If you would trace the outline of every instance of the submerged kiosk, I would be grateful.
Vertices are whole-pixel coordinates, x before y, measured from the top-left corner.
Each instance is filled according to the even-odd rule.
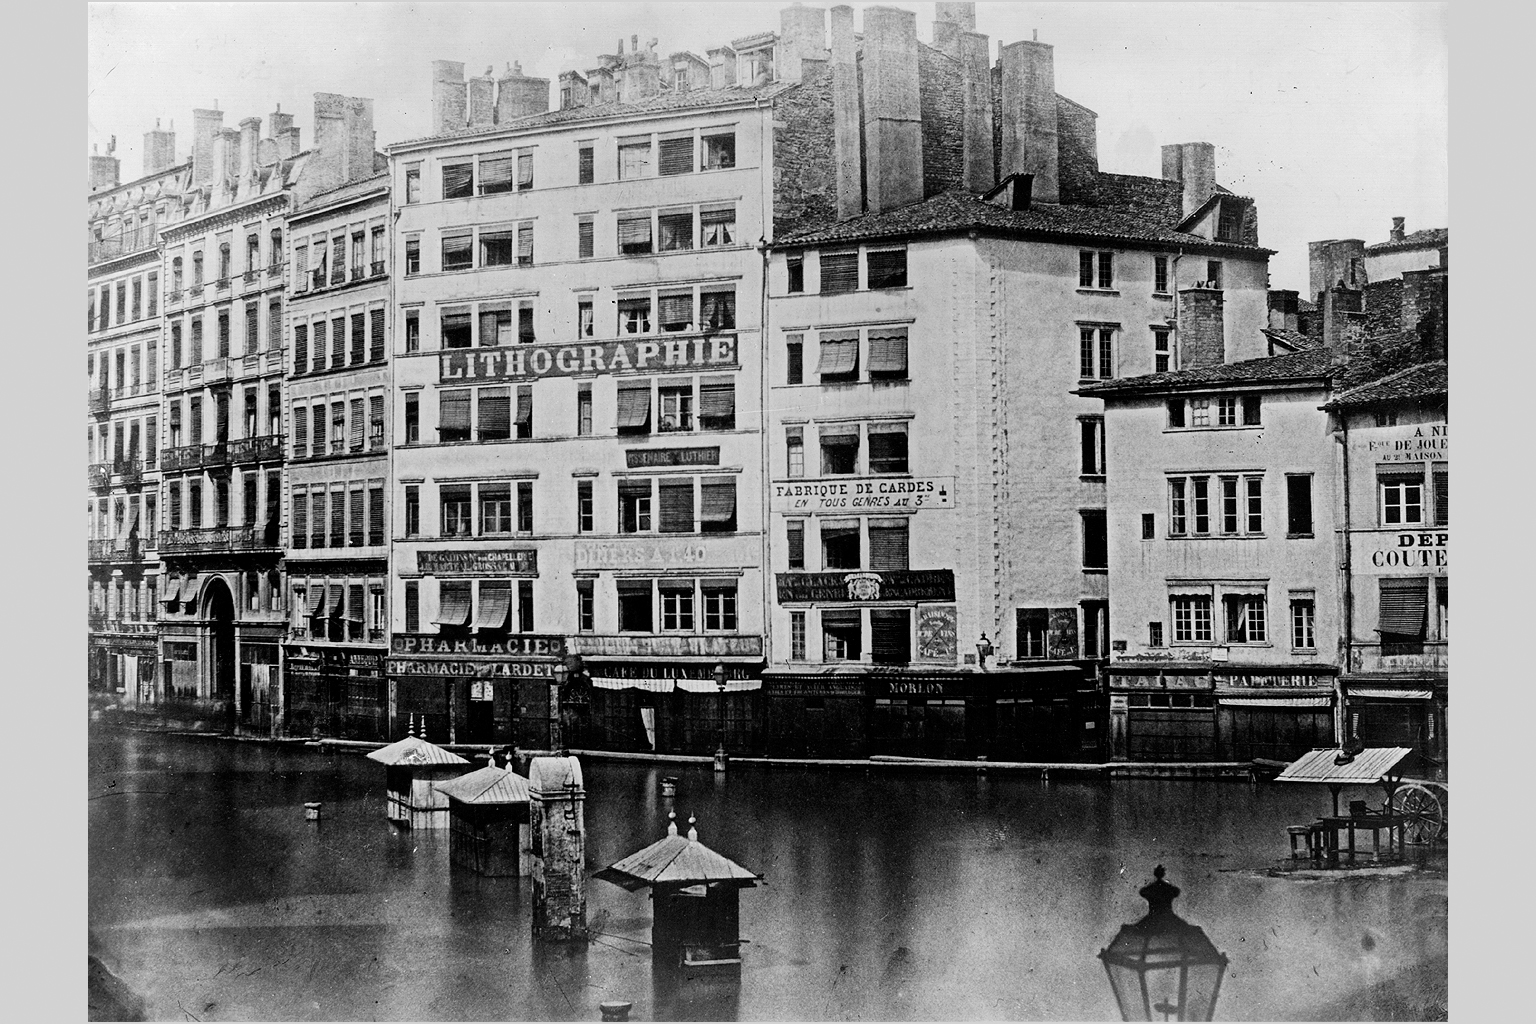
[[[368,753],[366,757],[386,765],[387,818],[400,826],[416,829],[446,829],[449,825],[449,804],[447,796],[437,791],[435,785],[463,775],[469,769],[470,761],[415,735],[413,727],[411,734],[400,740]]]
[[[435,790],[448,798],[450,831],[449,844],[451,862],[486,876],[528,876],[531,872],[531,842],[529,822],[529,781],[511,769],[498,767],[493,763],[447,782],[436,783]]]

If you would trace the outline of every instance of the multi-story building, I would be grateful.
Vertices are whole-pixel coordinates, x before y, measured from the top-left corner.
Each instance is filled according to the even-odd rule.
[[[385,739],[386,692],[383,671],[387,648],[388,466],[390,381],[388,360],[390,280],[388,272],[389,186],[387,173],[373,174],[370,160],[358,180],[297,200],[286,227],[292,262],[288,298],[287,438],[288,530],[284,553],[289,594],[289,630],[283,658],[284,730],[290,735],[321,734],[356,739]],[[322,94],[316,102],[329,110],[354,101]]]
[[[773,96],[785,87],[761,69],[768,41],[717,55],[706,84],[697,58],[661,63],[652,46],[611,55],[594,72],[561,76],[561,109],[549,110],[549,82],[518,74],[463,80],[462,64],[435,62],[433,136],[388,147],[397,220],[394,233],[392,655],[389,662],[390,736],[399,736],[414,714],[432,739],[541,746],[559,739],[632,749],[711,750],[723,726],[742,748],[762,655],[761,493],[759,335],[765,215],[772,182]],[[553,682],[563,653],[582,656],[592,701],[561,730]]]
[[[804,75],[801,161],[835,186],[835,206],[777,236],[769,274],[767,347],[771,562],[775,584],[765,682],[771,743],[784,753],[844,751],[1057,760],[1096,755],[1103,730],[1099,674],[1110,638],[1106,481],[1120,471],[1106,456],[1101,402],[1073,393],[1081,384],[1262,354],[1268,250],[1259,248],[1253,203],[1217,186],[1212,145],[1165,146],[1163,180],[1104,173],[1096,165],[1094,112],[1054,92],[1054,50],[1033,40],[1003,46],[995,69],[966,4],[942,5],[933,48],[918,43],[910,13],[869,8],[857,45],[849,8],[832,10],[830,58]]]
[[[161,313],[160,232],[183,215],[182,195],[190,166],[175,160],[175,134],[157,127],[145,135],[143,175],[130,183],[119,183],[119,159],[112,153],[92,156],[88,222],[89,237],[87,366],[89,383],[88,458],[88,565],[90,592],[89,686],[117,695],[119,704],[133,708],[152,693],[156,662],[158,445]]]

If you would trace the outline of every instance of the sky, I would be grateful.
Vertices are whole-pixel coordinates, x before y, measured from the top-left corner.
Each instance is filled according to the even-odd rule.
[[[1123,3],[978,3],[977,30],[990,36],[994,60],[999,44],[1037,36],[1055,47],[1056,91],[1096,111],[1102,170],[1159,176],[1161,145],[1198,140],[1216,144],[1218,183],[1257,200],[1261,244],[1278,252],[1270,261],[1272,287],[1307,290],[1307,242],[1330,237],[1385,241],[1393,216],[1405,216],[1408,230],[1448,226],[1448,6],[1428,3]],[[696,52],[779,26],[780,3],[533,3],[91,4],[89,12],[87,152],[115,136],[125,182],[142,174],[142,133],[175,122],[179,157],[189,152],[192,108],[218,106],[228,127],[279,108],[294,115],[306,147],[312,139],[314,92],[372,97],[379,147],[429,133],[431,60],[461,60],[470,75],[518,61],[527,75],[556,80],[561,70],[586,70],[620,38],[659,39],[658,52]],[[917,13],[919,39],[931,42],[934,3],[894,3]]]

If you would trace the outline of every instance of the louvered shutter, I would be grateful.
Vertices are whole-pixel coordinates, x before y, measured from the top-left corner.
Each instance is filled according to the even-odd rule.
[[[872,662],[884,664],[904,664],[910,662],[910,615],[906,609],[872,609],[870,613],[871,629],[871,650]]]
[[[319,371],[325,369],[326,347],[326,320],[317,320],[313,325],[313,343],[312,347],[313,361],[312,370]]]
[[[480,161],[481,194],[494,194],[513,190],[516,161],[515,156],[508,155],[488,158],[482,157]]]
[[[498,318],[505,316],[505,311],[482,311],[479,315],[479,345],[483,347],[495,346],[499,343]]]
[[[909,567],[909,533],[908,524],[905,520],[896,522],[869,522],[870,568],[876,571],[905,570]]]
[[[369,400],[369,447],[371,451],[382,448],[384,444],[384,422],[383,395],[372,395]]]
[[[699,388],[699,412],[702,419],[734,420],[735,412],[735,396],[734,381],[728,378],[722,381],[707,379],[701,382]]]
[[[665,139],[659,143],[659,175],[671,175],[687,173],[693,171],[694,151],[694,139],[689,138]]]
[[[648,385],[644,387],[620,388],[617,393],[618,402],[617,427],[622,428],[632,428],[644,426],[649,421],[651,391]]]
[[[368,544],[373,546],[380,545],[384,542],[384,493],[382,483],[371,482],[368,489]]]
[[[622,219],[618,221],[618,240],[622,251],[628,251],[624,247],[638,247],[640,251],[649,251],[651,246],[652,226],[650,216],[640,218]]]
[[[330,543],[332,547],[345,547],[346,514],[345,503],[345,492],[341,486],[335,486],[330,493]]]
[[[905,375],[908,368],[908,340],[906,328],[894,329],[871,330],[869,340],[869,371]]]
[[[344,365],[346,354],[346,322],[344,317],[335,317],[331,323],[331,368],[338,368]]]
[[[1407,579],[1381,578],[1380,582],[1379,631],[1385,633],[1422,637],[1425,632],[1427,614],[1427,578]]]
[[[469,313],[443,313],[441,320],[441,344],[444,349],[465,348],[470,347],[471,320]]]
[[[443,199],[466,197],[472,195],[473,173],[473,165],[469,163],[442,165]]]
[[[730,523],[736,515],[736,482],[734,477],[722,480],[706,480],[701,482],[701,503],[700,518],[703,523]]]
[[[369,310],[370,328],[370,352],[369,357],[371,361],[381,361],[385,356],[384,326],[385,322],[385,310],[380,308]]]
[[[299,374],[307,372],[309,355],[308,344],[308,324],[295,324],[293,328],[293,341],[294,345],[293,360],[294,373]]]
[[[313,618],[324,614],[326,605],[327,587],[324,580],[316,580],[310,577],[307,590],[307,607],[308,615]]]
[[[267,472],[265,484],[266,512],[265,517],[265,526],[268,538],[272,541],[276,541],[281,518],[281,473],[277,471]]]
[[[790,569],[803,568],[805,563],[805,553],[804,549],[805,535],[804,522],[794,521],[787,524],[788,562]]]
[[[348,587],[347,598],[346,618],[356,626],[360,627],[364,620],[364,592],[361,584],[353,584]]]
[[[846,374],[855,371],[857,364],[859,337],[857,331],[836,331],[819,333],[820,353],[817,369],[818,374]]]
[[[529,152],[522,152],[517,155],[517,181],[519,190],[531,188],[533,184],[533,154]]]
[[[693,482],[691,478],[685,481],[675,482],[664,481],[659,484],[660,532],[692,532],[694,528],[693,505],[694,507]]]
[[[146,468],[154,468],[158,458],[158,441],[157,416],[149,416],[146,423],[145,440],[145,448]]]
[[[360,397],[350,400],[350,410],[351,420],[349,434],[349,449],[353,452],[363,451],[365,426],[364,417],[364,399]]]
[[[315,404],[312,409],[312,417],[311,454],[318,457],[326,453],[326,407],[322,404]]]
[[[519,428],[531,428],[532,416],[532,386],[518,386],[517,399],[516,422]]]
[[[520,264],[527,264],[533,262],[533,226],[527,223],[518,225],[517,234],[517,256]]]
[[[662,294],[658,300],[658,320],[664,327],[670,325],[686,325],[693,322],[693,296],[691,292],[682,294]]]
[[[366,348],[365,319],[364,313],[359,312],[351,315],[351,349],[350,358],[352,363],[356,364],[364,361]]]
[[[895,250],[875,251],[867,253],[868,283],[870,288],[900,287],[907,285],[907,253],[905,249]]]
[[[505,387],[481,388],[479,395],[479,438],[484,441],[510,438],[510,389]]]
[[[325,548],[326,500],[326,492],[321,488],[317,488],[311,492],[311,548]]]
[[[466,391],[447,391],[440,394],[440,429],[445,432],[468,432],[471,426],[470,413],[470,393]]]
[[[253,354],[257,352],[259,341],[259,325],[258,304],[249,302],[245,307],[245,354]]]
[[[843,254],[823,254],[820,259],[821,293],[835,293],[856,291],[858,284],[858,253],[845,253]]]
[[[354,486],[349,493],[349,546],[363,546],[365,535],[364,529],[365,519],[364,498],[365,494],[363,486]]]
[[[1448,471],[1444,469],[1433,469],[1432,475],[1435,505],[1434,522],[1436,526],[1448,526]]]

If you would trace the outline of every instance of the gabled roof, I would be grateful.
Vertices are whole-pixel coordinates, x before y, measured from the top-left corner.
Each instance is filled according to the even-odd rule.
[[[1197,223],[1211,210],[1225,200],[1231,200],[1253,205],[1253,199],[1249,197],[1238,196],[1222,187],[1216,184],[1216,190],[1209,198],[1190,214],[1182,219],[1176,228],[1181,231],[1186,230],[1189,226]]]
[[[468,126],[451,131],[390,144],[385,152],[393,153],[403,148],[436,142],[463,141],[509,131],[522,131],[590,120],[631,117],[651,113],[665,113],[720,105],[742,103],[756,99],[770,98],[788,89],[796,87],[797,83],[772,83],[759,87],[741,86],[717,89],[662,93],[631,103],[611,103],[561,109],[497,124]]]
[[[1448,368],[1445,360],[1415,365],[1343,392],[1323,408],[1328,409],[1356,408],[1379,404],[1441,398],[1447,396]]]
[[[631,891],[647,886],[728,882],[749,888],[761,877],[700,843],[695,828],[690,829],[687,837],[678,836],[675,821],[668,824],[668,836],[596,873],[595,877],[611,882]]]
[[[1303,334],[1286,328],[1261,328],[1261,333],[1288,352],[1293,352],[1316,347],[1314,341]]]
[[[390,766],[421,766],[469,764],[466,759],[432,743],[415,736],[408,736],[400,740],[367,754],[368,758]]]
[[[1273,251],[1240,243],[1218,242],[1176,229],[1170,224],[1120,207],[1035,203],[1026,210],[1013,210],[982,199],[965,190],[952,190],[901,208],[876,214],[867,214],[840,223],[789,234],[773,243],[775,248],[790,248],[886,238],[909,238],[950,234],[973,230],[1008,237],[1070,239],[1110,242],[1148,243],[1254,255],[1269,255]]]
[[[1112,397],[1255,384],[1300,383],[1314,382],[1324,386],[1344,364],[1342,354],[1330,348],[1313,348],[1298,352],[1176,371],[1139,376],[1084,386],[1076,392],[1087,397]]]
[[[473,805],[494,805],[528,803],[530,799],[528,780],[507,768],[500,768],[492,764],[449,781],[435,784],[433,788],[447,795],[450,799]]]
[[[1437,248],[1448,243],[1448,228],[1435,228],[1433,229],[1424,229],[1407,234],[1401,241],[1390,241],[1368,245],[1363,250],[1368,254],[1381,254],[1421,248]]]

